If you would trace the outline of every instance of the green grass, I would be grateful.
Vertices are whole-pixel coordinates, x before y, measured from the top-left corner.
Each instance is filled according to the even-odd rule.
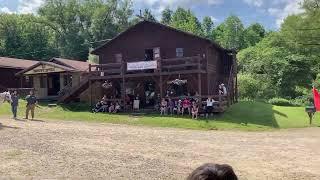
[[[94,114],[89,112],[87,104],[75,104],[67,106],[61,106],[50,108],[45,105],[40,106],[36,111],[36,118],[41,119],[66,120],[113,123],[118,124],[140,125],[160,127],[166,127],[192,129],[209,130],[243,130],[250,131],[269,130],[291,128],[296,128],[309,127],[309,122],[308,117],[304,110],[304,107],[287,107],[275,106],[260,102],[240,102],[230,107],[227,112],[221,115],[216,115],[215,118],[207,120],[208,119],[193,120],[189,117],[173,116],[167,116],[163,117],[156,114],[150,115],[146,115],[142,117],[133,117],[127,114]],[[7,117],[11,115],[10,109],[10,105],[7,103],[0,106],[0,115]],[[19,111],[19,117],[24,117],[25,106],[25,102],[21,100]],[[313,126],[320,126],[320,116],[316,114],[313,124]]]

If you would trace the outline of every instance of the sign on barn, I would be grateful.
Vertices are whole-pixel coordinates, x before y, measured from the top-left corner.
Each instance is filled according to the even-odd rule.
[[[133,62],[127,63],[127,69],[128,71],[143,70],[153,69],[157,69],[157,61],[140,61],[138,62]]]

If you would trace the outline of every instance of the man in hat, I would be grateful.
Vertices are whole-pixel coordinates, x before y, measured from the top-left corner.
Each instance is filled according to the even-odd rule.
[[[36,96],[35,96],[33,91],[30,91],[30,93],[26,98],[27,103],[26,110],[26,119],[28,119],[29,113],[31,110],[31,114],[33,120],[34,118],[34,111],[37,103],[37,99]]]

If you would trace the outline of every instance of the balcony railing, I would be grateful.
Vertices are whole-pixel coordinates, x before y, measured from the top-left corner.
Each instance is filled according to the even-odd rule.
[[[192,57],[186,57],[167,59],[161,59],[153,61],[138,61],[134,62],[110,63],[106,64],[90,65],[89,70],[92,76],[98,76],[103,77],[107,76],[109,77],[126,75],[130,76],[138,74],[162,74],[167,75],[165,74],[184,73],[198,73],[206,71],[206,65],[205,61],[202,57],[198,56]]]

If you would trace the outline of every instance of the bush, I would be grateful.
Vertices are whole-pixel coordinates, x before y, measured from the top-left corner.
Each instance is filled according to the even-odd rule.
[[[250,99],[252,100],[257,98],[260,85],[259,86],[259,81],[257,80],[249,74],[239,74],[238,76],[239,92],[240,98],[245,99]]]
[[[282,106],[295,106],[295,104],[291,104],[293,103],[289,100],[282,98],[273,98],[271,99],[267,102],[273,105]]]
[[[305,96],[301,96],[294,98],[296,99],[291,100],[291,104],[293,104],[297,106],[307,106],[313,103],[313,96],[311,95],[303,95]]]

